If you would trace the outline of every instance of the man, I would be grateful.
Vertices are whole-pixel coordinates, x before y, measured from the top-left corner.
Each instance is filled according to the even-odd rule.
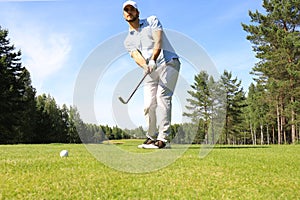
[[[123,17],[128,22],[129,28],[129,32],[127,37],[124,42],[125,47],[135,62],[148,74],[145,80],[144,93],[144,112],[148,128],[147,138],[144,144],[137,146],[140,148],[162,148],[166,147],[167,142],[167,137],[170,133],[171,119],[172,96],[178,77],[180,67],[180,63],[178,57],[165,35],[160,21],[155,16],[151,16],[145,19],[140,19],[138,7],[135,1],[126,1],[123,5]],[[157,132],[157,124],[159,124],[158,133]]]

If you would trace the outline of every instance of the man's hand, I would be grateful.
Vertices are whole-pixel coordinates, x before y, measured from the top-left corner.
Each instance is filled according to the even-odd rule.
[[[148,74],[149,72],[149,68],[147,64],[144,64],[145,65],[142,65],[143,70],[144,68],[144,74]]]
[[[155,61],[154,60],[150,60],[148,64],[148,73],[151,73],[156,70],[157,66]]]
[[[131,56],[135,61],[138,65],[144,69],[144,72],[149,74],[156,70],[157,66],[155,61],[154,59],[150,59],[148,63],[147,62],[147,61],[143,56],[141,52],[138,49],[134,51],[131,54]]]

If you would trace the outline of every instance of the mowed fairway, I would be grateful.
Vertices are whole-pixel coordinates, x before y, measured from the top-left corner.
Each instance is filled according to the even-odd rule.
[[[155,172],[140,174],[132,174],[117,171],[106,166],[93,157],[86,149],[84,145],[74,144],[51,144],[47,145],[6,145],[0,146],[0,199],[132,199],[300,199],[300,145],[278,146],[217,146],[203,159],[199,159],[199,145],[193,145],[178,160],[167,167]],[[135,147],[141,141],[131,140],[125,140],[118,145],[126,150],[142,153],[148,150],[140,150]],[[59,153],[62,149],[67,149],[71,155],[67,158],[60,158]]]

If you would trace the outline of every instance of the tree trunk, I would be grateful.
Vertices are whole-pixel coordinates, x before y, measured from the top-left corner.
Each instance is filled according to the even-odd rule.
[[[254,129],[254,145],[258,144],[257,143],[257,141],[256,138],[257,140],[256,135],[256,129]]]
[[[275,143],[275,128],[273,124],[272,126],[272,137],[273,135],[272,141],[274,145]]]
[[[252,140],[252,144],[255,145],[254,135],[251,121],[250,123],[250,129]]]
[[[212,129],[211,133],[212,135],[210,136],[212,136],[211,140],[211,144],[215,144],[215,139],[214,126],[214,119],[212,116],[211,123],[211,131]]]
[[[294,144],[296,141],[296,134],[295,119],[295,111],[293,105],[295,101],[295,99],[292,95],[291,100],[292,107],[291,114],[291,137],[292,141],[290,141]]]
[[[270,145],[270,141],[269,128],[268,123],[266,129],[267,127],[267,144]]]
[[[278,134],[278,138],[277,143],[280,144],[281,144],[281,124],[280,120],[281,118],[280,117],[279,104],[277,104],[277,110],[276,108],[277,114],[277,120],[278,132],[277,130]]]
[[[261,145],[265,144],[264,143],[263,129],[263,125],[261,123],[260,127],[261,139]]]
[[[283,138],[284,144],[288,144],[287,143],[286,130],[284,128],[283,133]]]
[[[228,126],[229,122],[228,124],[228,116],[226,113],[225,127],[225,143],[228,144],[228,128],[229,130]]]
[[[284,110],[282,107],[281,112],[282,112],[281,115],[281,132],[283,136],[283,141],[285,145],[287,143],[286,138],[286,131],[284,127],[285,127],[285,117],[283,113],[283,109]]]
[[[297,136],[297,141],[300,141],[300,129],[299,127],[298,138]]]

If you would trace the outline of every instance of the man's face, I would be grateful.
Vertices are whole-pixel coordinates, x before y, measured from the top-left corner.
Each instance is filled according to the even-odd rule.
[[[137,9],[130,5],[128,5],[124,8],[123,13],[124,19],[128,22],[132,22],[136,21],[139,17],[139,13]]]

